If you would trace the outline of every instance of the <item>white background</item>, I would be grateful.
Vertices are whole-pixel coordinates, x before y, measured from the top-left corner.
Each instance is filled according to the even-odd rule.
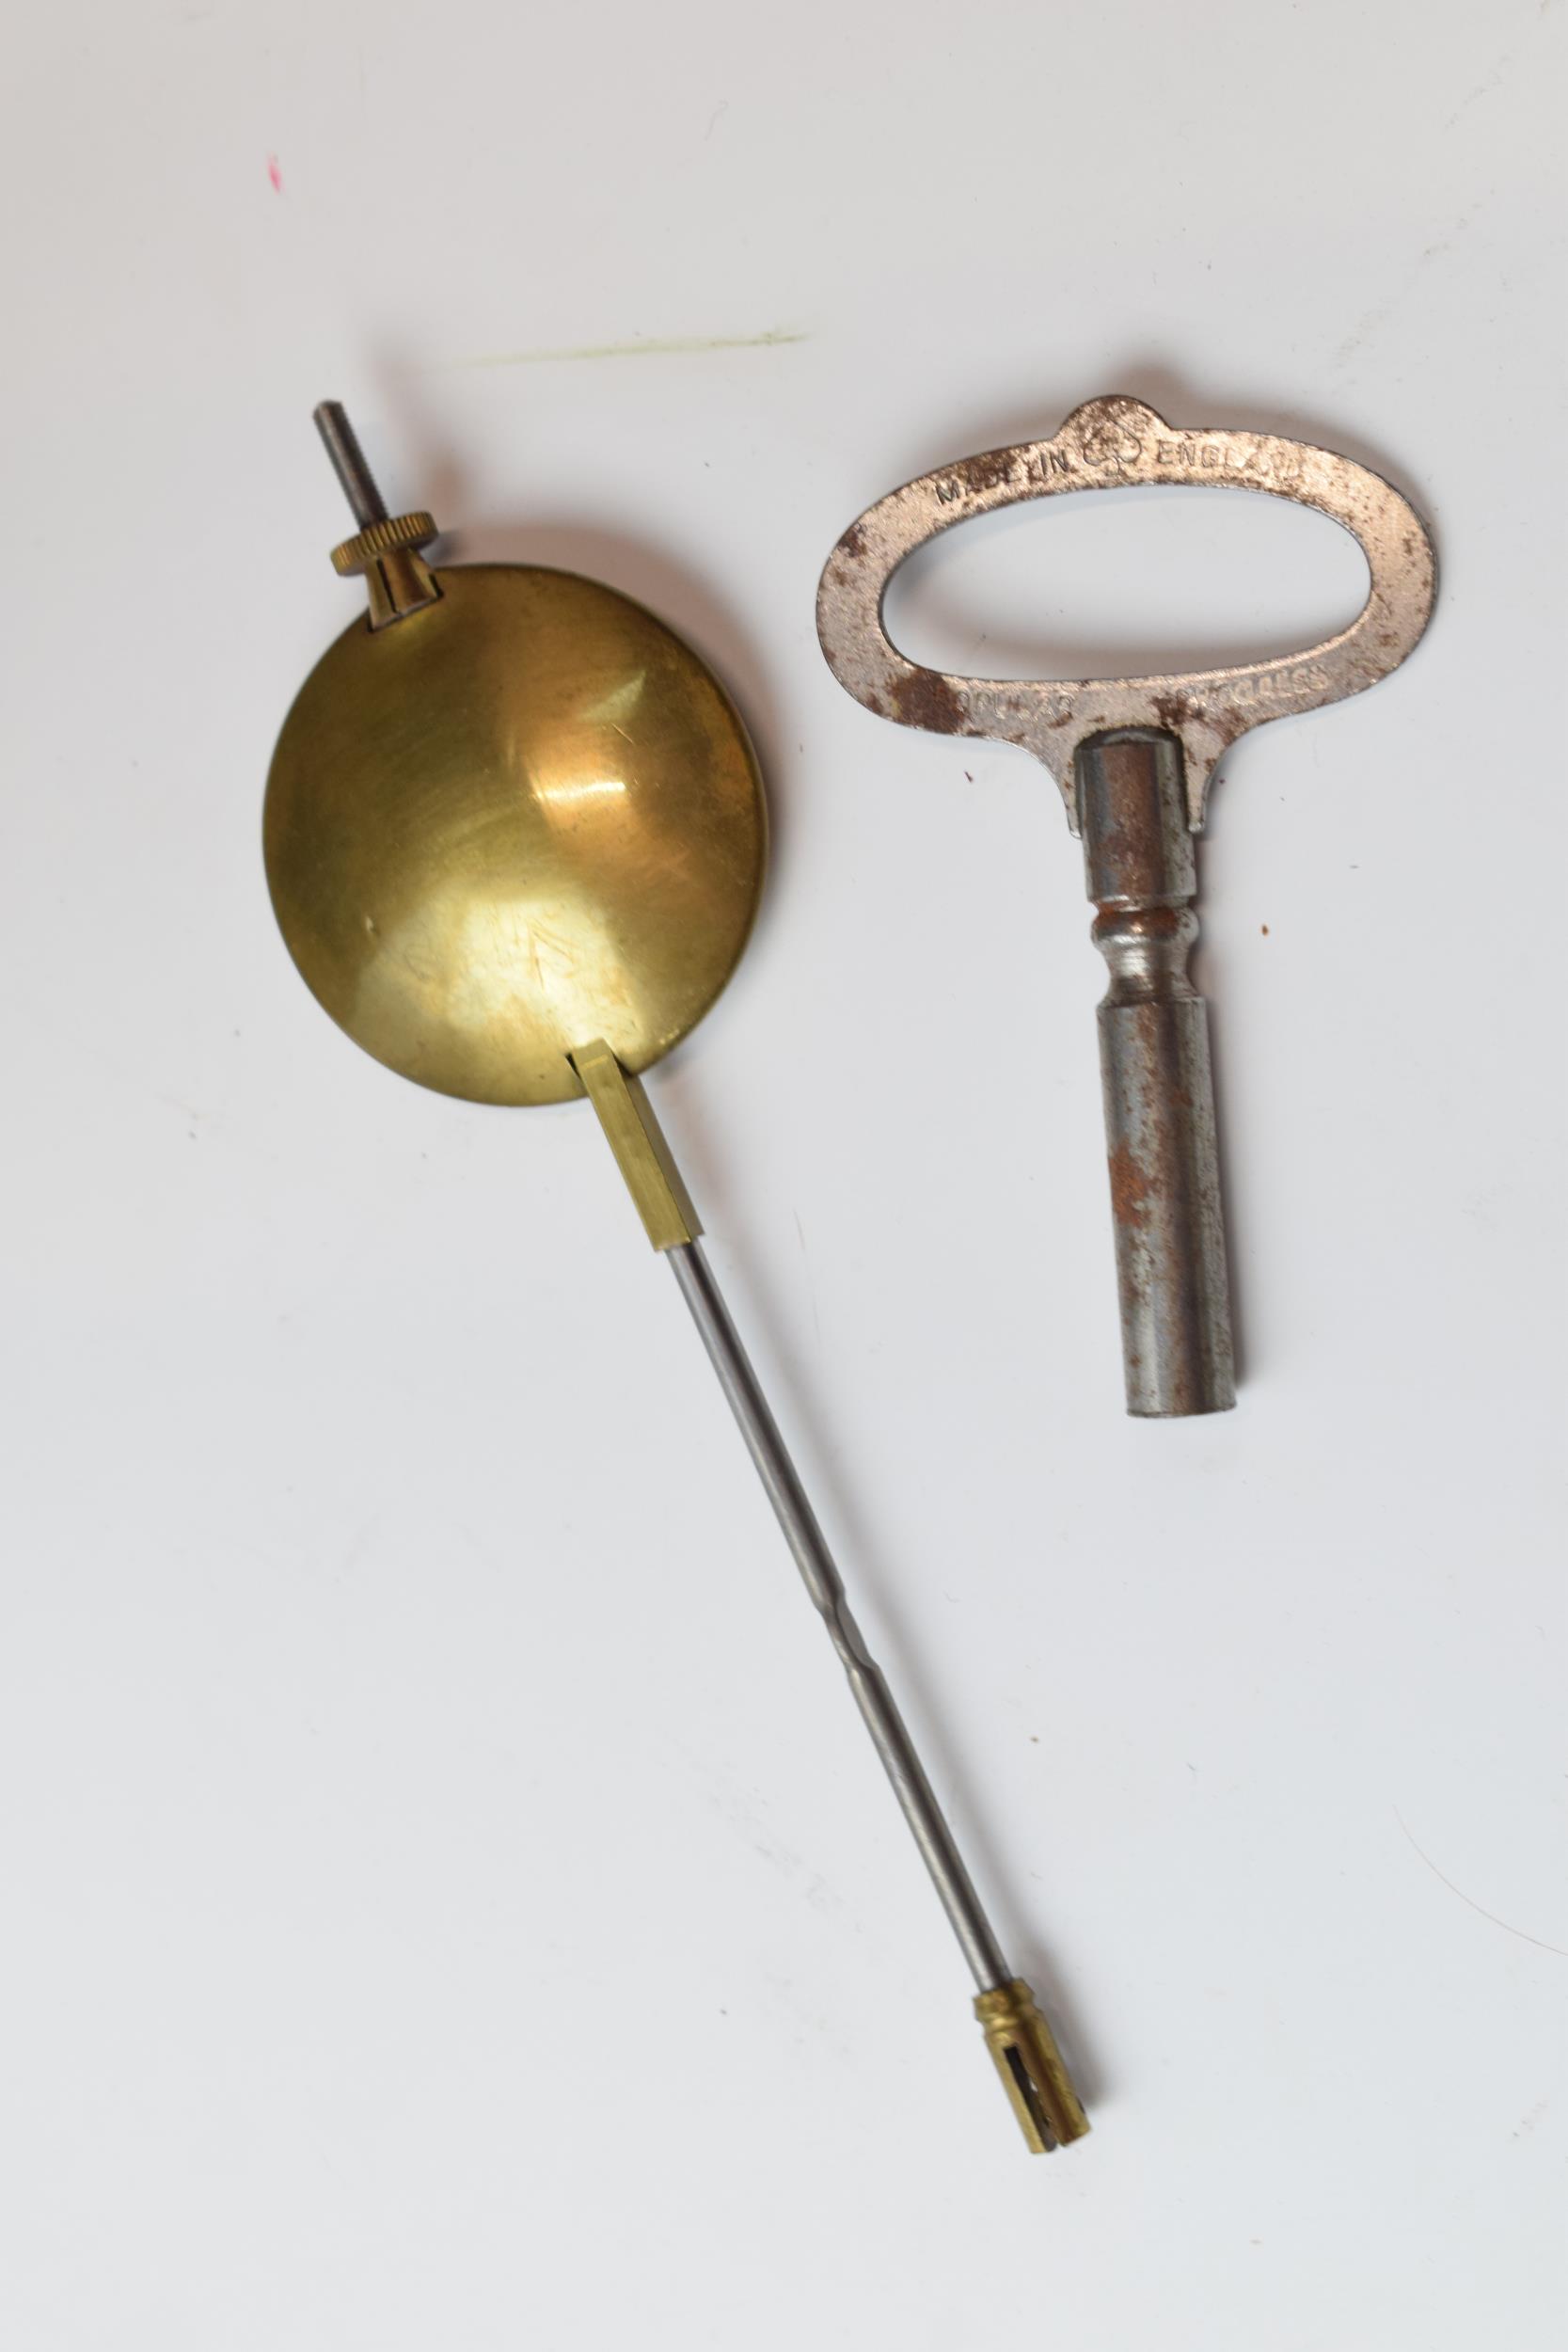
[[[1549,0],[804,5],[102,5],[34,8],[12,26],[3,153],[6,232],[5,1359],[0,2336],[19,2352],[490,2352],[525,2346],[1291,2352],[1559,2345],[1567,2112],[1560,1505],[1562,793],[1559,7]],[[1097,2124],[1069,2154],[1026,2158],[968,2014],[968,1983],[667,1276],[649,1257],[587,1113],[493,1113],[418,1093],[353,1051],[300,987],[270,920],[258,843],[268,750],[297,680],[355,608],[325,560],[347,524],[308,417],[324,394],[348,402],[393,503],[435,506],[457,553],[565,563],[645,598],[717,664],[754,726],[778,826],[767,914],[734,989],[653,1088],[710,1228],[712,1254],[1012,1951],[1048,1998]],[[1433,523],[1444,581],[1430,638],[1375,693],[1251,737],[1230,757],[1204,850],[1203,984],[1212,1002],[1243,1386],[1234,1415],[1164,1426],[1122,1418],[1082,868],[1050,786],[1023,755],[895,730],[845,697],[815,645],[814,583],[837,532],[872,499],[940,460],[1052,431],[1082,398],[1135,392],[1178,421],[1287,431],[1385,468]],[[1355,609],[1360,558],[1327,524],[1224,492],[1038,508],[946,546],[897,603],[909,647],[981,668],[1252,653],[1310,640]]]

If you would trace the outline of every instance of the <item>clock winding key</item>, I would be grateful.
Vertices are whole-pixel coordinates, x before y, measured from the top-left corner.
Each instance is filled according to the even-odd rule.
[[[1098,1025],[1128,1411],[1141,1417],[1175,1417],[1227,1408],[1236,1398],[1206,1009],[1187,972],[1197,927],[1196,844],[1216,760],[1248,728],[1358,692],[1395,670],[1421,638],[1436,589],[1432,544],[1413,507],[1375,472],[1325,450],[1263,434],[1174,427],[1139,401],[1113,395],[1081,405],[1050,440],[987,452],[938,469],[882,498],[844,532],[824,568],[817,597],[818,641],[838,681],[873,713],[927,731],[1011,742],[1034,752],[1062,791],[1071,830],[1082,837],[1095,942],[1110,969]],[[1371,586],[1360,615],[1323,644],[1281,659],[1180,675],[1071,681],[1004,681],[945,675],[909,661],[888,639],[881,608],[891,576],[918,548],[958,522],[1024,500],[1144,484],[1230,485],[1308,504],[1352,531],[1367,556]]]

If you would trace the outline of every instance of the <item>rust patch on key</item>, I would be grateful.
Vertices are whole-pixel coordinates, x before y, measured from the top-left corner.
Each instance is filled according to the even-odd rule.
[[[1113,1216],[1118,1226],[1141,1229],[1148,1221],[1147,1204],[1156,1188],[1126,1143],[1121,1143],[1109,1152],[1107,1161],[1112,1199]]]
[[[966,702],[949,680],[939,673],[920,669],[894,682],[891,690],[899,721],[923,731],[960,734],[973,732]]]
[[[1179,733],[1185,722],[1203,722],[1207,715],[1205,707],[1184,692],[1176,692],[1151,697],[1151,707],[1162,726],[1172,733]]]

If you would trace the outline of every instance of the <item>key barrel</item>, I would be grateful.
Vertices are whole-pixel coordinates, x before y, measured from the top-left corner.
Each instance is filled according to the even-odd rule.
[[[1199,927],[1192,907],[1197,882],[1180,740],[1162,730],[1126,727],[1091,739],[1077,750],[1074,783],[1089,896],[1098,909],[1091,933],[1109,968],[1109,985],[1098,1011],[1105,1125],[1121,1319],[1127,1410],[1138,1417],[1180,1417],[1227,1409],[1235,1404],[1233,1358],[1206,1005],[1191,983],[1186,964]]]

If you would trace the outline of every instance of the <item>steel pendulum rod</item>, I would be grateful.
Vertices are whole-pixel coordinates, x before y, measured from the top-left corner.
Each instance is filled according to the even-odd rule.
[[[666,1254],[811,1599],[821,1614],[865,1724],[979,1991],[984,1994],[1008,1978],[1002,1951],[886,1682],[849,1612],[842,1580],[698,1241],[672,1248]]]
[[[656,1249],[666,1255],[811,1598],[821,1615],[871,1738],[978,1989],[974,2006],[1005,2088],[1031,2149],[1038,2152],[1070,2141],[1090,2129],[1081,2104],[1027,1983],[1012,1975],[882,1673],[872,1659],[848,1608],[843,1581],[700,1246],[700,1229],[642,1090],[601,1040],[571,1056]]]
[[[335,401],[323,401],[311,413],[341,486],[361,531],[388,519],[388,511],[365,458],[353,427],[342,405]]]

